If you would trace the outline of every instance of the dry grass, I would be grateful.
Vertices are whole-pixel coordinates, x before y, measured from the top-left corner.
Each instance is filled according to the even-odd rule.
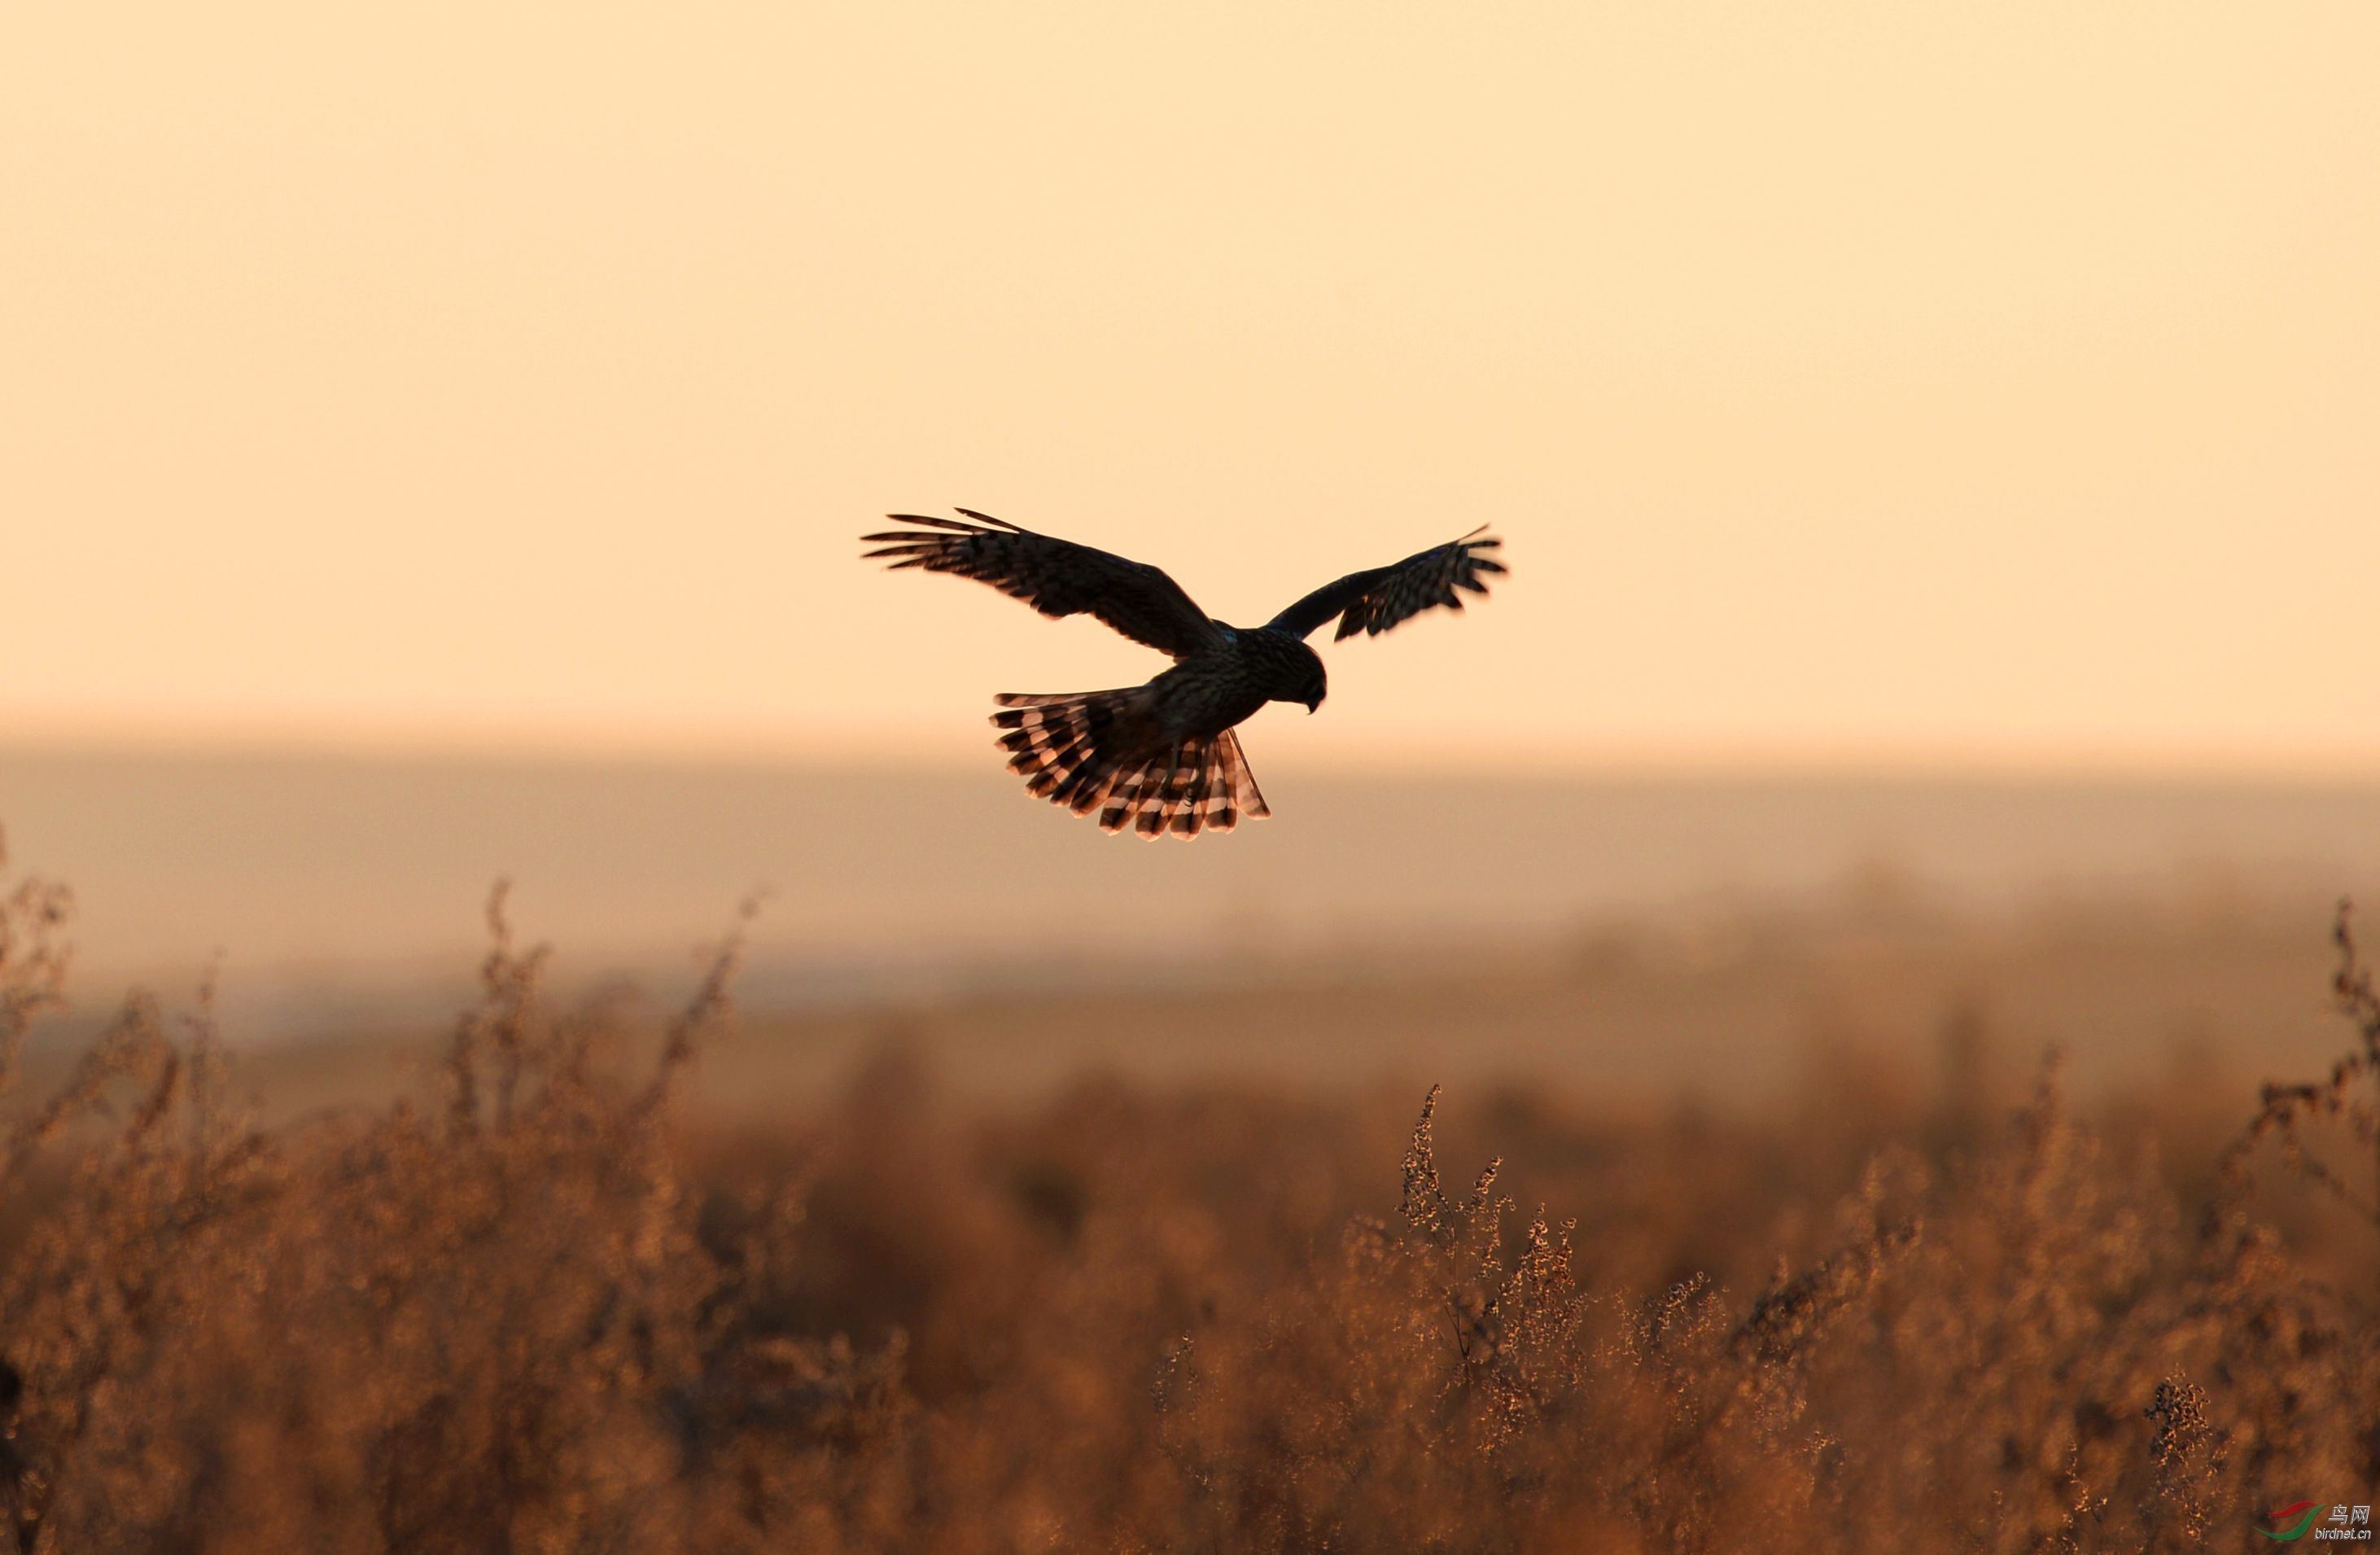
[[[2249,1537],[2259,1513],[2305,1499],[2367,1500],[2380,1483],[2380,1330],[2368,1286],[2380,1003],[2342,926],[2339,992],[2357,1046],[2324,1081],[2241,1099],[2240,1138],[2182,1138],[2149,1098],[2112,1134],[2071,1114],[2053,1064],[2012,1116],[1920,1107],[1861,1088],[1854,1072],[1764,1122],[1597,1114],[1560,1096],[1496,1092],[1463,1123],[1510,1153],[1509,1167],[1442,1143],[1438,1093],[1399,1124],[1360,1099],[1090,1082],[1010,1114],[954,1113],[897,1048],[778,1132],[705,1130],[681,1116],[683,1079],[728,1015],[729,942],[636,1082],[617,1077],[615,1006],[552,1007],[540,953],[515,945],[497,905],[480,1001],[453,1032],[438,1102],[261,1130],[230,1110],[208,1007],[178,1026],[136,997],[55,1096],[18,1106],[6,1146],[5,1267],[0,1269],[0,1539],[28,1549],[2173,1549]],[[61,997],[66,896],[28,883],[0,906],[0,1061]]]

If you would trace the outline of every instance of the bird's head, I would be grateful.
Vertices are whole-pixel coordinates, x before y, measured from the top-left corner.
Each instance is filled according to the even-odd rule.
[[[1299,703],[1306,707],[1310,714],[1318,710],[1328,692],[1326,670],[1318,655],[1302,642],[1292,639],[1286,645],[1291,650],[1281,667],[1281,674],[1271,699]]]

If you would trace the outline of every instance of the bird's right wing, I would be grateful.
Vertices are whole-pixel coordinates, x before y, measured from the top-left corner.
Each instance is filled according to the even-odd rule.
[[[913,515],[889,515],[895,522],[921,527],[867,535],[862,540],[880,548],[865,553],[867,558],[890,558],[891,569],[917,568],[982,580],[1052,618],[1088,613],[1123,635],[1178,659],[1220,645],[1220,630],[1163,570],[1096,549],[1037,533],[961,507],[967,521]]]
[[[1505,573],[1507,568],[1488,553],[1502,544],[1483,527],[1462,539],[1422,552],[1394,565],[1349,575],[1311,593],[1283,610],[1269,626],[1304,638],[1335,615],[1341,617],[1334,641],[1361,632],[1377,636],[1432,606],[1462,611],[1460,589],[1484,595],[1488,591],[1485,575]]]

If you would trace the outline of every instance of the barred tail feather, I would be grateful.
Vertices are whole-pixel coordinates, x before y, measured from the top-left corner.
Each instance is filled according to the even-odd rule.
[[[1002,695],[995,699],[1005,709],[990,720],[1002,732],[999,744],[1010,753],[1008,767],[1025,777],[1029,793],[1085,814],[1097,808],[1123,768],[1124,756],[1134,746],[1129,735],[1135,719],[1135,691],[1118,690],[1066,695]]]
[[[1004,711],[992,716],[1011,770],[1025,777],[1028,792],[1085,815],[1098,809],[1099,825],[1111,832],[1130,826],[1147,840],[1167,835],[1193,837],[1204,829],[1231,830],[1242,818],[1269,815],[1232,731],[1159,747],[1152,757],[1146,738],[1144,688],[1124,690],[1060,695],[1001,695],[997,699]]]
[[[1233,800],[1239,813],[1253,819],[1268,819],[1271,813],[1247,763],[1234,731],[1226,730],[1218,741],[1220,756],[1230,779]]]
[[[1265,818],[1269,812],[1247,766],[1234,733],[1228,730],[1214,737],[1185,740],[1158,759],[1119,776],[1111,787],[1099,823],[1110,832],[1130,826],[1146,840],[1168,835],[1189,838],[1207,829],[1230,831],[1244,818]]]

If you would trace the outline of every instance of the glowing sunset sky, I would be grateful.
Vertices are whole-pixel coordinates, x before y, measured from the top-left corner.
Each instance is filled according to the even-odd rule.
[[[864,567],[854,538],[884,512],[966,505],[1160,563],[1226,620],[1260,620],[1311,585],[1494,521],[1515,572],[1485,608],[1335,650],[1324,715],[1268,735],[1267,758],[2173,764],[2380,767],[2380,5],[1027,6],[138,6],[15,0],[0,21],[1,737],[776,750],[986,760],[989,695],[1130,684],[1160,662],[1085,620],[1052,626],[987,589]]]

